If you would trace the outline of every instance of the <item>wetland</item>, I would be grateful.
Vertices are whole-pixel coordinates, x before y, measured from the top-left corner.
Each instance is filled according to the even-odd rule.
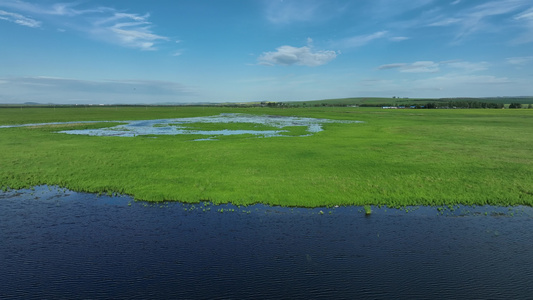
[[[184,299],[278,298],[455,299],[462,298],[525,299],[531,296],[533,231],[533,156],[532,112],[525,110],[407,110],[401,111],[352,108],[302,108],[296,109],[187,107],[183,108],[97,108],[25,109],[0,109],[0,233],[3,242],[0,246],[0,298]]]
[[[315,207],[341,205],[385,205],[397,207],[412,205],[533,205],[533,131],[533,110],[391,110],[343,107],[275,109],[271,108],[178,107],[93,107],[89,108],[4,108],[0,109],[0,166],[0,188],[4,190],[26,188],[44,184],[60,186],[81,192],[127,194],[138,200],[155,201],[175,201],[193,203],[206,200],[216,204],[229,203],[240,205],[262,204],[284,206]]]

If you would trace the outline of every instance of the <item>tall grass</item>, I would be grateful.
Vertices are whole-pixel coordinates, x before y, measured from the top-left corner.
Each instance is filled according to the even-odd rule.
[[[305,137],[287,137],[259,138],[247,136],[226,136],[217,141],[192,141],[199,136],[117,137],[80,136],[54,133],[58,130],[104,126],[111,124],[82,124],[65,126],[0,129],[0,187],[19,188],[43,184],[58,185],[79,191],[94,192],[115,192],[129,194],[138,199],[153,201],[173,200],[187,202],[209,200],[215,203],[231,202],[238,205],[261,203],[276,205],[313,207],[339,205],[386,205],[390,206],[467,204],[472,205],[533,205],[533,131],[533,110],[387,110],[363,108],[302,108],[294,109],[193,107],[189,108],[126,108],[97,107],[93,108],[32,109],[0,108],[0,125],[60,121],[86,121],[172,118],[214,115],[224,112],[288,115],[323,118],[366,121],[358,124],[324,124],[324,131]]]

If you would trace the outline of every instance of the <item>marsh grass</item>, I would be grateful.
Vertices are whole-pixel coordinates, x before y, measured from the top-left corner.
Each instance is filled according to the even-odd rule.
[[[281,135],[288,136],[303,136],[310,135],[310,133],[308,130],[307,126],[287,126],[282,128],[282,130],[287,131],[282,133],[281,134]]]
[[[239,109],[217,108],[149,108],[108,109],[99,108],[23,109],[0,109],[0,125],[43,122],[154,119],[217,115],[224,112],[312,117],[341,120],[361,120],[362,124],[323,124],[324,131],[303,137],[250,138],[246,136],[225,136],[216,141],[200,142],[192,141],[200,135],[124,137],[105,137],[57,134],[63,127],[0,128],[0,187],[13,189],[45,184],[61,186],[78,191],[128,194],[140,200],[159,201],[171,200],[187,202],[210,201],[214,204],[231,202],[236,205],[260,203],[275,205],[312,207],[342,205],[386,205],[390,207],[402,207],[410,205],[533,205],[533,132],[525,129],[533,128],[533,110],[388,110],[361,108]],[[115,126],[110,123],[67,125],[64,130]],[[302,128],[288,129],[296,135]]]

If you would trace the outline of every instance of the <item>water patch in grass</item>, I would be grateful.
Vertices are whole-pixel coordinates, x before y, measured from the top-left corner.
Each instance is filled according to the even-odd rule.
[[[234,113],[227,113],[214,116],[168,119],[125,121],[124,124],[106,128],[99,128],[58,131],[61,133],[96,136],[109,136],[132,137],[144,135],[205,135],[209,138],[202,138],[196,140],[213,140],[218,136],[241,135],[250,135],[258,137],[303,136],[308,136],[318,132],[323,131],[322,124],[329,123],[360,123],[360,121],[345,121],[299,117],[274,116],[270,115],[253,115]],[[68,123],[54,123],[32,124],[1,126],[0,128],[7,127],[37,126],[41,125],[58,124],[69,124]]]

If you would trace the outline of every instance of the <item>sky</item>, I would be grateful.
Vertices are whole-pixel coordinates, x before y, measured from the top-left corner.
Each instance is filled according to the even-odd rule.
[[[421,98],[511,96],[533,96],[533,0],[211,0],[168,0],[60,1],[0,0],[0,103],[119,104],[277,101],[296,101],[356,97],[398,97]]]

